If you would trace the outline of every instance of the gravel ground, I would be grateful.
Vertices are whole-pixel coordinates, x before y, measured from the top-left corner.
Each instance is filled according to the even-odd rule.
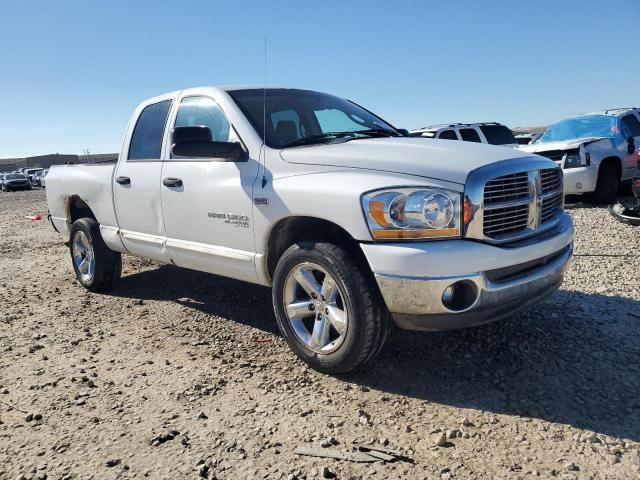
[[[0,478],[129,478],[290,479],[331,478],[352,479],[441,478],[513,479],[534,477],[625,479],[640,478],[640,229],[617,223],[602,207],[571,210],[577,228],[576,255],[562,289],[545,302],[512,319],[469,330],[432,334],[401,332],[391,338],[382,354],[366,368],[341,378],[319,375],[296,360],[276,331],[268,289],[126,256],[121,283],[109,295],[86,293],[74,279],[69,254],[47,222],[26,220],[24,215],[47,212],[43,191],[0,195]],[[314,447],[328,452],[349,451],[360,441],[402,453],[393,463],[358,463],[294,455],[297,446]]]

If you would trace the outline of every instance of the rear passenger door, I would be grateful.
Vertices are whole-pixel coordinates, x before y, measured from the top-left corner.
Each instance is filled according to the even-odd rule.
[[[163,220],[160,192],[161,185],[162,155],[164,132],[172,100],[166,99],[145,106],[137,118],[135,126],[130,128],[125,139],[119,161],[115,172],[113,190],[119,229],[123,244],[130,254],[164,261],[168,261],[165,248],[166,237]]]

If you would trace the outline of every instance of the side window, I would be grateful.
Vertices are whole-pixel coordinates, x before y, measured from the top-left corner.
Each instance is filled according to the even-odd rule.
[[[129,148],[128,159],[130,161],[159,160],[161,155],[162,140],[166,121],[171,102],[169,99],[155,104],[149,105],[143,109],[138,119],[133,132]]]
[[[464,128],[459,130],[459,132],[463,141],[481,143],[481,141],[480,137],[478,133],[475,129],[471,128]]]
[[[640,136],[640,123],[635,116],[630,114],[622,117],[622,122],[629,132],[632,137]]]
[[[445,130],[439,133],[438,137],[439,139],[454,140],[458,140],[458,138],[455,131],[453,130]]]
[[[235,141],[235,138],[230,140],[230,125],[223,112],[214,100],[208,97],[203,97],[196,96],[192,97],[186,97],[182,99],[176,118],[175,127],[190,126],[207,126],[211,131],[213,141],[222,142]]]

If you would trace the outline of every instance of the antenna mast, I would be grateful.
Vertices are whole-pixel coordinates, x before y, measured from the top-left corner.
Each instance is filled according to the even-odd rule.
[[[263,98],[263,145],[262,149],[263,155],[263,175],[261,184],[263,189],[266,184],[266,132],[267,127],[266,118],[266,100],[267,78],[267,36],[265,33],[264,40],[264,75]]]

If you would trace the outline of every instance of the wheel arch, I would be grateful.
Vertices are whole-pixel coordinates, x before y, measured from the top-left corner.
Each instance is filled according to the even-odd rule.
[[[358,241],[345,229],[332,221],[312,216],[290,216],[281,219],[274,223],[268,233],[265,251],[266,257],[264,264],[265,274],[270,283],[273,278],[273,274],[279,259],[290,246],[301,241],[324,242],[336,244],[353,254],[358,261],[366,261]]]
[[[77,220],[81,218],[90,218],[96,221],[98,221],[94,213],[89,204],[78,195],[74,194],[67,197],[65,204],[67,222],[70,226]]]

